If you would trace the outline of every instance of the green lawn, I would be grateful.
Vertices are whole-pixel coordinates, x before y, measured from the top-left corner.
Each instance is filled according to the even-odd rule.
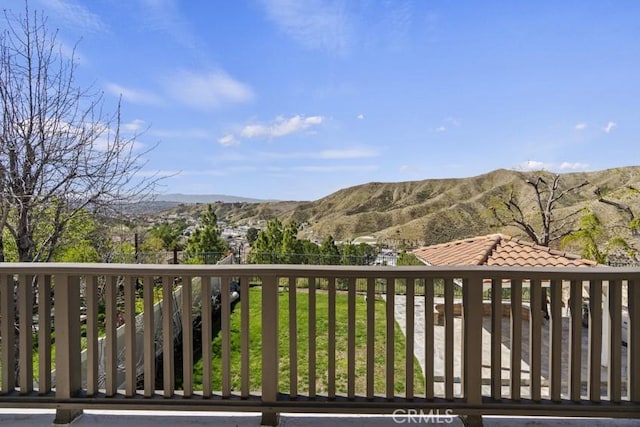
[[[318,290],[316,297],[316,393],[326,395],[328,388],[328,293]],[[261,287],[251,288],[249,295],[250,337],[250,387],[251,391],[260,390],[261,376]],[[336,298],[336,388],[337,394],[347,394],[347,293],[337,293]],[[308,295],[306,290],[297,293],[298,380],[298,391],[303,394],[308,393]],[[375,336],[374,389],[376,394],[385,394],[386,327],[385,303],[381,300],[375,300]],[[366,391],[366,301],[359,294],[356,298],[356,394],[364,395]],[[290,369],[289,362],[289,299],[287,291],[279,293],[280,364],[279,371],[279,382],[280,392],[289,392]],[[232,390],[239,392],[241,379],[240,374],[240,323],[241,307],[237,304],[231,316],[231,362]],[[397,323],[395,329],[395,379],[394,388],[397,393],[403,393],[405,385],[405,339]],[[219,334],[211,344],[214,357],[213,362],[213,390],[221,390],[220,361],[221,337]],[[418,362],[414,359],[414,381],[416,394],[423,393],[424,381]],[[194,368],[195,389],[202,389],[202,363],[198,362]]]

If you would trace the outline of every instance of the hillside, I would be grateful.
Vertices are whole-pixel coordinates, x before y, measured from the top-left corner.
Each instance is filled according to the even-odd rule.
[[[526,178],[536,174],[507,170],[498,170],[470,178],[448,179],[434,179],[393,183],[373,182],[344,189],[318,200],[310,202],[215,203],[217,216],[234,223],[246,223],[278,217],[284,221],[292,220],[309,225],[301,232],[305,238],[321,238],[329,234],[340,241],[364,235],[374,235],[380,240],[402,240],[415,244],[433,244],[476,235],[486,234],[499,231],[518,236],[522,234],[515,228],[499,229],[489,212],[489,207],[497,199],[513,190],[518,195],[525,214],[534,221],[535,194],[525,182]],[[556,213],[558,217],[577,209],[588,208],[595,212],[607,226],[623,225],[623,218],[615,208],[602,204],[596,200],[594,193],[596,187],[603,189],[611,199],[623,201],[631,206],[634,211],[640,212],[640,195],[632,196],[623,190],[629,185],[640,187],[640,167],[626,167],[594,172],[562,174],[562,183],[565,188],[587,180],[590,184],[563,200]],[[196,209],[196,206],[183,205],[175,209]]]

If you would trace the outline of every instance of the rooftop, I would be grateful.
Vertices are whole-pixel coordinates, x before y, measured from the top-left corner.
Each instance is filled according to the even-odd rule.
[[[414,255],[427,264],[437,266],[485,265],[494,266],[550,267],[582,266],[592,267],[598,264],[594,261],[583,259],[579,256],[517,239],[501,234],[492,234],[490,235],[480,236],[439,244],[420,248],[413,251]]]

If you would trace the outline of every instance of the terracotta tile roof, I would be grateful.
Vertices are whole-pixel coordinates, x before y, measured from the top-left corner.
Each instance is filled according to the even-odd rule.
[[[437,266],[470,265],[515,266],[532,267],[595,266],[596,262],[580,258],[579,256],[548,248],[500,234],[485,235],[416,249],[412,253],[428,264]]]

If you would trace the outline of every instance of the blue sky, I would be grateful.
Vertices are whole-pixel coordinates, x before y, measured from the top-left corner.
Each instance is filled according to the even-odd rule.
[[[392,182],[433,178],[469,177],[500,168],[523,170],[542,169],[563,172],[598,170],[636,164],[640,131],[640,1],[567,1],[239,0],[229,1],[189,0],[30,0],[30,8],[44,11],[66,49],[78,42],[78,82],[104,92],[107,108],[122,96],[122,121],[127,131],[145,130],[138,139],[140,150],[158,144],[147,156],[146,172],[167,175],[162,192],[224,194],[267,199],[314,200],[345,187],[373,181]],[[3,0],[3,7],[23,11],[23,0]]]

